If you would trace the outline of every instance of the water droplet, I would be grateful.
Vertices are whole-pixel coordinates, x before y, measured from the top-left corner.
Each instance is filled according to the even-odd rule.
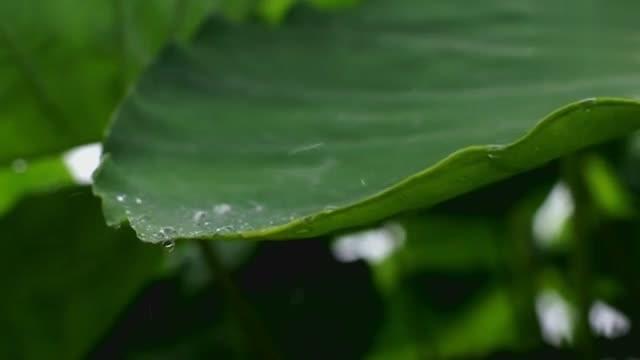
[[[195,223],[200,226],[201,225],[203,225],[203,223],[207,215],[207,213],[206,211],[198,210],[199,211],[195,211],[192,218]]]
[[[136,220],[141,223],[145,223],[148,219],[149,221],[149,216],[147,215],[142,215],[138,217],[137,216]]]
[[[363,178],[361,178],[360,181],[363,186],[366,186],[367,184],[366,180]]]
[[[329,205],[325,206],[323,210],[326,211],[331,211],[336,210],[340,207],[333,205]]]
[[[217,227],[215,231],[218,233],[227,233],[232,231],[233,229],[231,225],[225,225],[227,226],[223,226],[218,228]]]
[[[137,197],[136,199],[135,197],[135,203],[138,204],[142,204],[142,199]]]
[[[214,212],[218,215],[223,215],[231,211],[231,205],[224,203],[214,206]]]
[[[121,194],[116,196],[116,200],[119,202],[124,202],[126,199],[126,195]]]
[[[258,212],[262,212],[264,210],[264,206],[260,204],[253,202],[252,203],[254,207],[254,211]]]
[[[585,112],[590,112],[591,110],[591,106],[595,105],[597,103],[597,99],[595,98],[588,98],[583,101],[584,108],[583,106],[584,113]]]
[[[22,159],[15,159],[11,164],[12,170],[17,173],[24,173],[28,168],[28,163],[26,160]]]
[[[490,153],[486,155],[488,156],[488,158],[492,160],[496,159],[499,157],[495,154]]]
[[[175,241],[171,240],[170,240],[162,242],[162,246],[169,252],[173,252],[175,248]]]
[[[167,239],[173,237],[175,234],[176,236],[176,230],[172,227],[164,227],[160,229],[159,234],[165,239]]]
[[[125,212],[125,214],[130,215],[131,213],[132,212],[128,209],[126,209]]]

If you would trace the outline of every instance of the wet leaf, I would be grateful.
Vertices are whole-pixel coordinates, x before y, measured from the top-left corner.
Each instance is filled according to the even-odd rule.
[[[580,148],[626,134],[640,126],[639,102],[601,96],[631,97],[638,94],[640,79],[635,73],[638,64],[628,51],[637,45],[627,32],[636,26],[635,3],[612,7],[605,0],[593,0],[588,3],[543,1],[523,6],[496,1],[473,4],[461,1],[437,2],[372,0],[343,13],[328,15],[300,9],[286,27],[268,30],[259,25],[228,26],[214,18],[191,46],[166,50],[124,102],[105,142],[106,155],[93,190],[103,199],[109,224],[129,222],[143,240],[156,242],[177,238],[224,238],[283,239],[310,237],[352,226],[365,225],[407,210],[424,208],[479,187],[538,166]]]

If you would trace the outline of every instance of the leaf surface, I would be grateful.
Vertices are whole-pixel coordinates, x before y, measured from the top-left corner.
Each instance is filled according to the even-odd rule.
[[[634,2],[612,8],[607,1],[512,3],[494,0],[473,4],[464,1],[372,0],[346,12],[326,16],[298,7],[285,27],[274,29],[257,25],[229,26],[213,18],[190,47],[168,49],[147,72],[121,107],[105,143],[106,156],[96,178],[94,190],[102,198],[109,224],[129,222],[142,240],[157,242],[179,238],[221,238],[284,239],[310,237],[349,227],[369,224],[400,212],[427,207],[460,194],[538,166],[580,148],[627,134],[640,127],[640,104],[632,99],[640,88],[636,57],[629,56],[637,41],[629,35],[636,23]]]

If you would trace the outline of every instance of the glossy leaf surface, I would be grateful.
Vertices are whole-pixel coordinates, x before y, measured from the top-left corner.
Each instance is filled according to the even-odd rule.
[[[633,98],[640,88],[636,59],[628,54],[637,41],[627,33],[636,26],[635,3],[625,2],[626,7],[612,7],[607,1],[512,3],[490,1],[474,4],[462,1],[370,1],[345,13],[327,15],[297,8],[289,22],[280,29],[267,29],[259,25],[230,26],[213,19],[190,48],[169,48],[146,73],[121,108],[104,147],[107,154],[97,178],[94,191],[102,197],[109,223],[129,222],[143,240],[156,242],[177,238],[228,238],[281,239],[309,237],[353,226],[365,225],[407,210],[427,207],[465,192],[537,166],[589,145],[627,134],[640,126],[640,106],[636,101],[606,96]]]

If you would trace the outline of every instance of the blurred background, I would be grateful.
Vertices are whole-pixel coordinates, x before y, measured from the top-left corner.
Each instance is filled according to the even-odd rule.
[[[390,359],[639,358],[640,253],[638,211],[640,188],[640,134],[585,150],[582,162],[593,222],[588,241],[577,241],[573,235],[575,201],[563,178],[564,162],[558,161],[452,199],[427,210],[405,214],[368,227],[312,239],[280,242],[220,241],[151,245],[140,242],[130,228],[111,229],[105,225],[99,202],[88,187],[102,151],[99,142],[112,109],[161,46],[172,41],[186,42],[211,13],[233,23],[260,22],[266,30],[285,25],[287,15],[295,5],[329,13],[359,6],[356,0],[318,0],[294,4],[294,0],[231,0],[223,1],[194,1],[146,8],[144,1],[116,2],[114,16],[124,16],[132,28],[165,27],[164,35],[141,36],[129,64],[122,64],[130,74],[120,78],[108,72],[99,80],[111,85],[91,96],[105,96],[104,104],[88,104],[75,112],[83,129],[80,146],[61,136],[42,137],[41,148],[32,154],[18,146],[30,138],[2,138],[5,164],[0,170],[0,359],[228,359],[245,358],[328,359]],[[77,25],[68,45],[50,44],[45,36],[26,44],[47,53],[78,50],[83,47],[82,21],[58,12],[77,7],[82,16],[112,9],[110,0],[89,5],[71,1],[8,1],[0,6],[0,31],[0,88],[4,106],[1,129],[9,134],[16,118],[17,96],[25,85],[14,85],[8,59],[17,34],[35,33],[35,22],[57,16]],[[55,81],[74,80],[73,69],[64,69],[64,55],[57,55]],[[190,13],[183,24],[173,24],[168,20],[177,10]],[[46,131],[25,111],[20,121],[34,123],[31,135]],[[108,56],[115,44],[103,43],[95,57]],[[95,111],[99,122],[91,123]]]

